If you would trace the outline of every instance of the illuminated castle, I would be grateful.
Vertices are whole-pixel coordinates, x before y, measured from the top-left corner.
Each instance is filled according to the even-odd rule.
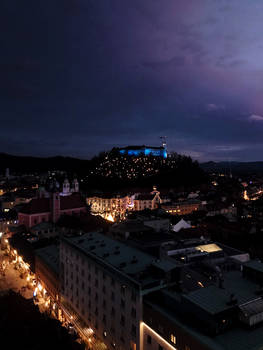
[[[143,146],[129,146],[122,148],[119,149],[119,153],[123,155],[134,156],[151,156],[167,158],[167,152],[165,147],[163,146],[159,147],[155,147],[142,145]]]

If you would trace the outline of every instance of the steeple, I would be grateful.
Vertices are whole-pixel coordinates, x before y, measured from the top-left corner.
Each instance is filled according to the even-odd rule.
[[[70,184],[67,178],[66,178],[63,183],[63,195],[68,195],[70,192]]]
[[[72,183],[72,192],[79,192],[79,184],[77,179],[75,178]]]

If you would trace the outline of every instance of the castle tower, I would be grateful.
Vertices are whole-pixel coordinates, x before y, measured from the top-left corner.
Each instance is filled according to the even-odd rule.
[[[72,183],[72,192],[79,192],[79,184],[77,179],[75,178]]]
[[[63,195],[69,195],[70,193],[70,184],[68,180],[69,179],[65,179],[63,185]]]

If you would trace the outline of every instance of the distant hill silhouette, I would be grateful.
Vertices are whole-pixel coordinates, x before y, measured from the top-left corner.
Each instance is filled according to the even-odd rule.
[[[166,187],[176,187],[182,185],[190,186],[207,182],[207,177],[204,171],[200,167],[198,162],[194,161],[189,157],[174,153],[164,160],[162,157],[148,156],[125,156],[120,154],[116,148],[111,151],[102,153],[90,160],[85,160],[69,157],[64,157],[60,156],[47,158],[16,156],[0,153],[0,171],[4,174],[6,168],[10,168],[10,174],[38,173],[56,170],[66,171],[69,174],[74,174],[84,176],[90,188],[104,189],[119,189],[127,187],[146,187],[155,185]]]
[[[201,163],[200,166],[203,170],[210,172],[220,172],[228,174],[230,173],[230,170],[234,175],[251,174],[256,174],[260,175],[263,174],[263,161],[247,162],[233,162],[235,161],[227,162],[228,161],[221,162],[217,162],[209,161],[211,162]]]
[[[78,173],[81,172],[85,172],[87,167],[89,166],[89,160],[83,160],[71,157],[67,157],[59,156],[44,158],[39,157],[23,156],[16,156],[4,153],[0,153],[0,171],[3,175],[6,168],[9,168],[11,173],[24,173],[45,172],[49,170],[60,170],[71,171],[73,170]]]

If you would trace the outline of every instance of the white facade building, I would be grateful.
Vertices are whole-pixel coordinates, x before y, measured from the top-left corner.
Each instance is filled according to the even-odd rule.
[[[90,233],[80,237],[68,238],[62,238],[60,250],[61,291],[62,301],[69,304],[83,320],[87,326],[92,329],[98,338],[102,340],[108,349],[129,350],[143,350],[142,321],[142,296],[150,292],[162,288],[170,283],[173,270],[176,266],[169,262],[155,261],[153,257],[98,233]]]

